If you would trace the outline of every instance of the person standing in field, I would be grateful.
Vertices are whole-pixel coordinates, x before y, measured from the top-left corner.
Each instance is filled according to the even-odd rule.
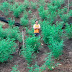
[[[38,20],[36,20],[34,25],[33,26],[35,36],[39,36],[40,24],[38,24]]]

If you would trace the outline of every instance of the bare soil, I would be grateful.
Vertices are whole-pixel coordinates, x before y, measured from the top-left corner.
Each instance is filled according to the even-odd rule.
[[[58,62],[62,64],[63,65],[61,65],[57,67],[53,70],[52,71],[48,70],[48,69],[43,72],[72,72],[72,39],[69,40],[68,38],[64,43],[65,47],[64,45],[64,50],[62,55],[60,56],[59,60],[56,60],[56,62]],[[27,66],[27,62],[26,62],[25,58],[23,58],[20,54],[19,56],[18,51],[15,51],[17,52],[13,55],[13,59],[8,61],[9,62],[1,63],[0,64],[0,72],[10,72],[11,71],[13,66],[16,65],[20,66],[18,68],[19,71],[20,69],[20,72],[28,72]],[[49,50],[47,46],[45,45],[43,45],[39,52],[40,53],[35,54],[37,55],[36,61],[35,59],[32,63],[33,64],[37,61],[39,66],[43,66],[42,65],[44,62],[45,57],[46,57],[45,53],[48,52],[49,52]],[[38,19],[40,19],[38,13],[38,12],[39,11],[35,10],[36,11],[32,10],[32,14],[30,15],[29,19],[30,21],[34,14],[36,15]],[[13,17],[12,13],[11,15],[10,13],[9,16],[5,17],[3,13],[0,11],[0,16],[7,18],[9,17]],[[15,18],[16,23],[17,22],[20,22],[20,19],[19,18]],[[9,26],[7,24],[3,26],[3,28],[7,28]],[[25,0],[15,0],[18,2],[22,2]],[[34,1],[34,2],[38,0],[28,0],[30,1]],[[0,0],[0,2],[3,2],[3,0]],[[49,2],[49,0],[46,0],[46,2]],[[66,2],[65,3],[67,4],[67,0],[65,0]],[[72,2],[72,0],[69,1]],[[19,16],[22,17],[22,16],[23,15]]]

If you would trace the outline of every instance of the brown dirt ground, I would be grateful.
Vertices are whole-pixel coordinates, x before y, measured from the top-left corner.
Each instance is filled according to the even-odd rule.
[[[53,70],[52,71],[48,70],[44,71],[45,72],[72,72],[72,40],[68,40],[68,39],[63,43],[65,44],[64,49],[63,55],[60,56],[59,60],[55,60],[58,62],[62,64],[62,65],[57,67]],[[4,63],[0,63],[0,72],[10,72],[11,71],[13,66],[16,65],[20,66],[18,68],[19,71],[20,69],[20,72],[28,72],[26,60],[21,56],[17,54],[19,53],[17,52],[13,55],[13,59],[11,61],[9,60],[8,62]],[[44,62],[44,58],[47,56],[43,53],[49,52],[49,50],[47,46],[45,45],[43,45],[43,46],[40,51],[40,52],[36,54],[37,56],[36,60],[32,62],[32,64],[36,63],[34,62],[37,61],[39,66],[41,66]],[[32,17],[33,17],[34,13],[37,17],[38,19],[39,17],[37,9],[36,11],[32,11],[32,15],[29,16]],[[20,19],[16,18],[16,20],[15,18],[16,22],[20,22]],[[2,12],[0,10],[0,16],[4,16]],[[13,15],[12,14],[8,14],[10,15],[5,18],[9,17],[13,17]],[[22,2],[25,0],[15,0],[18,1]],[[30,1],[34,1],[34,2],[38,0],[28,0]],[[2,27],[4,28],[7,28],[7,23],[6,26]],[[1,3],[3,0],[0,0]],[[46,0],[47,3],[49,0]],[[67,4],[67,0],[66,0],[66,4]],[[72,2],[72,0],[69,1]],[[29,20],[31,19],[30,17]],[[21,16],[22,18],[22,15]]]

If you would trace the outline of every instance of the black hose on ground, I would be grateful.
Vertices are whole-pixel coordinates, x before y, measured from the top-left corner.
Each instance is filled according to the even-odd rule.
[[[1,17],[0,16],[0,21],[4,22],[8,24],[8,20],[5,19],[7,18]],[[14,25],[19,27],[22,26],[20,23],[15,23]]]

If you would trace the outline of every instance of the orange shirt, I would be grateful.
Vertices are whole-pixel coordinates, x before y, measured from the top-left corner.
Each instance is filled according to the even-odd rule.
[[[33,28],[40,28],[40,24],[34,24]],[[34,29],[34,33],[39,33],[39,29]]]

